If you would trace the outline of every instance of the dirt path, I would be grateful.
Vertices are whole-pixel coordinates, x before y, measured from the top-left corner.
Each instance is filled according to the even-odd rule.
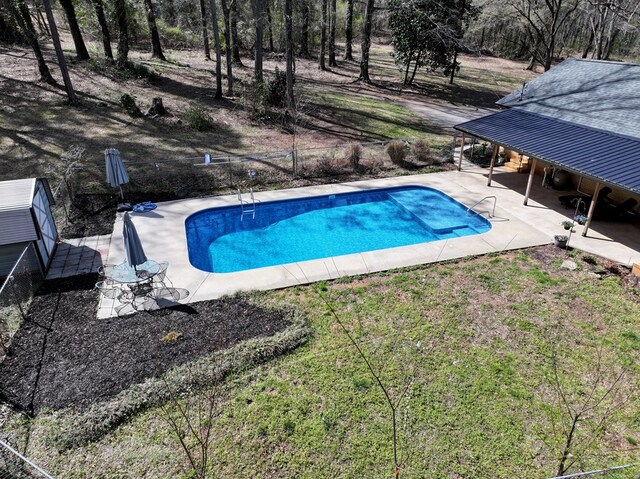
[[[399,104],[417,113],[427,119],[437,124],[443,128],[450,129],[455,125],[466,121],[487,115],[499,111],[494,108],[480,107],[439,101],[435,99],[424,99],[420,101],[410,100],[398,100]]]

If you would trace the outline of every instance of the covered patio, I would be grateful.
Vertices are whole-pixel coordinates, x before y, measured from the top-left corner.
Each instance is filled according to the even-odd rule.
[[[487,186],[491,186],[496,162],[500,148],[528,157],[532,160],[522,203],[527,206],[533,192],[536,173],[546,175],[549,167],[561,169],[571,174],[579,192],[589,203],[582,235],[586,237],[591,227],[601,191],[606,187],[612,189],[616,203],[623,203],[626,198],[631,215],[638,212],[633,209],[640,195],[640,139],[590,127],[514,108],[456,125],[455,129],[462,132],[462,146],[470,136],[493,144],[492,157],[487,176]],[[464,148],[460,148],[457,169],[461,169]],[[617,222],[613,229],[620,229]]]

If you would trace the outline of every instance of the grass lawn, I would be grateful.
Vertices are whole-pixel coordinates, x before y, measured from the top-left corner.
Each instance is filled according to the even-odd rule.
[[[315,337],[294,352],[230,378],[225,384],[221,415],[214,420],[212,477],[315,478],[391,477],[393,472],[390,420],[383,396],[342,330],[330,314],[320,295],[327,297],[353,335],[357,337],[394,396],[410,378],[409,396],[400,409],[401,454],[409,452],[401,477],[456,478],[553,477],[562,438],[552,432],[554,424],[559,431],[566,418],[553,385],[552,351],[557,351],[558,377],[570,405],[589,399],[592,384],[598,382],[594,396],[600,397],[622,368],[631,367],[614,392],[581,420],[575,439],[586,448],[574,468],[591,469],[633,462],[638,454],[640,407],[636,397],[640,374],[637,363],[629,366],[640,350],[640,303],[637,289],[626,288],[624,280],[613,274],[597,280],[581,253],[574,254],[580,269],[572,272],[560,268],[564,252],[552,246],[502,254],[257,294],[259,302],[293,307],[307,316]],[[89,470],[95,477],[146,478],[178,477],[186,460],[158,409],[149,409],[95,443],[60,453],[51,448],[51,413],[43,412],[26,424],[14,419],[9,428],[18,433],[28,426],[30,433],[28,454],[48,465],[55,477],[84,478]],[[603,428],[589,434],[605,410],[625,399],[630,399],[624,408],[611,413]],[[638,470],[610,474],[607,478],[632,478]]]

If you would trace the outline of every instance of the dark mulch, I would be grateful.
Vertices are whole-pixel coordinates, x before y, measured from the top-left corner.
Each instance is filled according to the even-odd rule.
[[[70,221],[66,222],[60,233],[63,238],[73,238],[109,234],[113,231],[113,227],[116,215],[116,207],[121,198],[117,195],[97,193],[93,194],[75,194],[69,210]],[[136,193],[125,196],[125,201],[134,204],[145,201],[159,202],[177,200],[179,196],[169,193],[150,194]]]
[[[116,395],[124,389],[147,378],[161,375],[171,368],[194,360],[208,353],[230,347],[249,338],[271,335],[286,328],[290,324],[283,312],[264,309],[237,297],[209,301],[152,312],[143,312],[121,318],[95,319],[98,296],[93,287],[97,279],[96,274],[46,281],[30,307],[30,317],[16,334],[4,361],[0,366],[0,398],[28,412],[35,412],[46,407],[56,409],[72,406],[81,408]],[[163,342],[162,338],[172,330],[184,335],[174,343]]]

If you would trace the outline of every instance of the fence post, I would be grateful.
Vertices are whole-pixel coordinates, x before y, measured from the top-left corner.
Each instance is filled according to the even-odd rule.
[[[227,158],[227,162],[229,177],[229,185],[232,186],[233,186],[233,175],[232,170],[231,157],[229,157]]]
[[[296,176],[298,168],[297,167],[297,154],[296,149],[292,149],[291,151],[292,161],[292,166],[293,176]]]

